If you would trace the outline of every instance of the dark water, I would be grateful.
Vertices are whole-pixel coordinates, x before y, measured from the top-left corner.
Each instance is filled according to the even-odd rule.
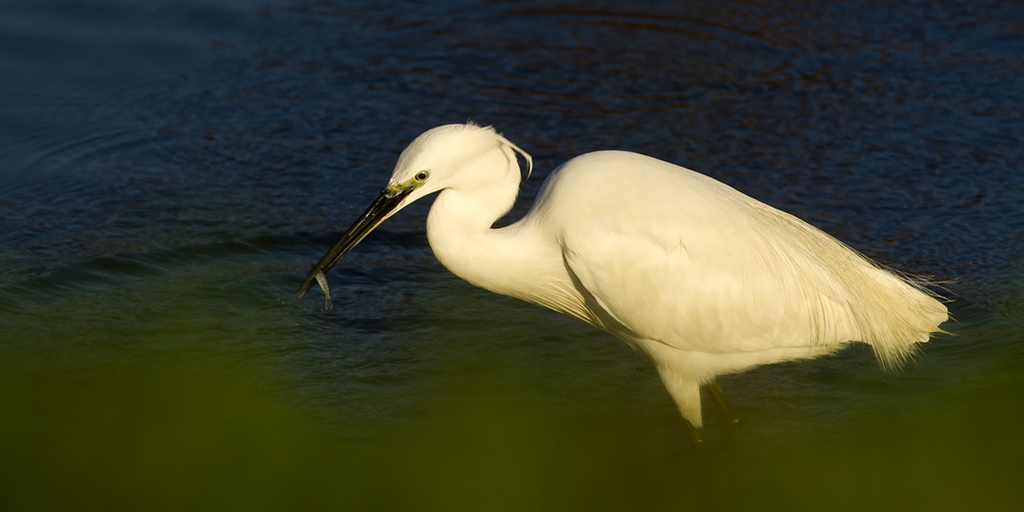
[[[0,1],[0,509],[52,509],[643,510],[964,510],[1018,510],[1024,500],[1024,408],[1024,7],[1018,2],[665,2],[661,3],[453,2],[448,3],[64,0]],[[494,126],[534,156],[537,168],[512,215],[524,212],[547,172],[574,154],[612,148],[639,151],[702,171],[779,208],[792,212],[895,268],[948,281],[953,322],[900,377],[883,375],[863,346],[818,361],[771,366],[721,380],[746,426],[731,436],[708,407],[708,449],[694,453],[675,408],[650,365],[614,338],[570,318],[473,288],[447,273],[432,257],[422,229],[428,204],[410,207],[371,236],[332,273],[336,310],[322,313],[318,295],[299,301],[291,294],[310,266],[379,191],[403,146],[427,127],[469,119]]]

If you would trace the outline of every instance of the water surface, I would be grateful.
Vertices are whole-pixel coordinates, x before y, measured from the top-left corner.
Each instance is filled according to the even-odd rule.
[[[458,510],[902,509],[915,510],[1016,510],[1023,499],[1024,445],[1016,431],[1024,415],[1024,9],[1012,2],[655,2],[641,4],[459,1],[442,6],[412,2],[35,0],[0,3],[0,419],[0,503],[5,508],[247,509]],[[426,128],[470,119],[493,126],[534,156],[536,167],[509,219],[525,212],[547,173],[572,155],[599,149],[634,150],[696,169],[813,223],[888,266],[946,281],[954,319],[901,376],[883,375],[864,346],[816,361],[765,367],[721,380],[746,425],[738,435],[724,431],[713,408],[707,408],[708,449],[694,453],[680,418],[651,365],[621,342],[578,321],[474,288],[448,273],[431,255],[422,227],[429,204],[411,206],[364,241],[331,274],[336,310],[323,313],[317,293],[299,301],[292,293],[310,267],[382,188],[401,149]]]

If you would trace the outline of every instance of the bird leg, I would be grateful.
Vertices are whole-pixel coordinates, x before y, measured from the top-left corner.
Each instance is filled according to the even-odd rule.
[[[685,424],[692,441],[695,448],[703,446],[704,442],[703,433],[702,428],[697,427],[693,425],[690,421],[684,419]]]
[[[740,421],[726,398],[722,389],[716,378],[712,378],[705,386],[713,397],[725,417],[727,424],[731,425],[734,431],[738,430]]]

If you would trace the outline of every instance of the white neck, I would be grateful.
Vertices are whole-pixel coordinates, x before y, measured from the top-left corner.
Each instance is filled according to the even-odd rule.
[[[504,180],[489,187],[470,190],[451,188],[440,191],[427,217],[427,236],[432,249],[439,261],[454,274],[477,286],[502,294],[520,296],[513,291],[515,278],[524,267],[523,257],[529,249],[521,246],[515,235],[516,229],[491,229],[492,225],[513,205],[518,189],[518,176],[513,180]]]
[[[510,149],[504,148],[475,162],[479,170],[492,170],[489,180],[464,185],[454,184],[440,192],[431,209],[427,221],[427,235],[432,249],[439,261],[454,274],[478,287],[545,306],[555,310],[583,317],[583,300],[573,286],[563,264],[561,249],[553,236],[545,236],[542,218],[531,213],[514,224],[500,229],[492,229],[493,224],[512,207],[518,192],[519,172]],[[512,168],[505,167],[512,161]]]

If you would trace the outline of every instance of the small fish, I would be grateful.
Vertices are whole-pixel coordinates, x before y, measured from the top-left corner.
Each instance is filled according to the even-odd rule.
[[[318,270],[315,274],[315,278],[322,290],[324,295],[325,301],[325,305],[324,310],[327,311],[332,309],[332,302],[330,290],[328,281],[325,275],[322,270]]]

